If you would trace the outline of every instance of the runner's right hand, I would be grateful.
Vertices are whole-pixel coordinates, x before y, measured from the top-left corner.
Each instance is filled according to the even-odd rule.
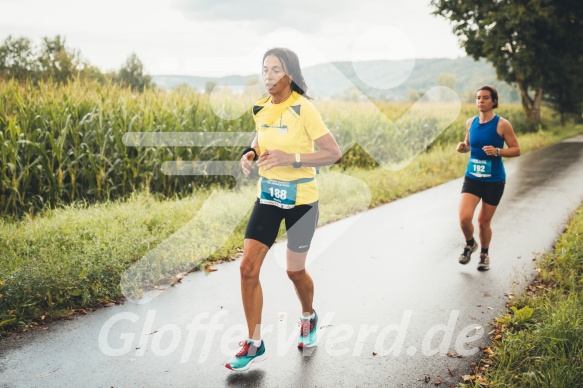
[[[464,153],[469,152],[470,149],[469,148],[468,144],[464,142],[459,142],[456,148],[457,152]]]
[[[254,168],[253,163],[252,164],[255,154],[253,151],[249,151],[241,157],[241,165],[243,172],[245,176],[249,176],[249,175]]]

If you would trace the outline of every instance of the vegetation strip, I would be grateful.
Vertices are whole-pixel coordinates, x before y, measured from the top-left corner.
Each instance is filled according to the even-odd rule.
[[[495,328],[490,334],[493,341],[490,347],[484,350],[484,357],[471,373],[462,377],[467,383],[460,385],[466,387],[571,387],[580,386],[583,376],[583,205],[574,214],[565,232],[557,243],[553,251],[538,258],[537,276],[533,283],[527,286],[522,294],[509,300],[507,313],[495,320]]]

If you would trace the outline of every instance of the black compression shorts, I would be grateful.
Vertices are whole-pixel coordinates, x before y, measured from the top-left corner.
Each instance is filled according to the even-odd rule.
[[[493,182],[484,182],[469,178],[466,175],[463,185],[461,193],[469,193],[474,195],[482,199],[486,203],[493,206],[498,206],[504,191],[505,185],[505,181]]]
[[[271,248],[277,236],[282,220],[285,220],[287,234],[288,240],[287,247],[292,251],[300,253],[308,251],[315,231],[319,215],[318,202],[306,205],[298,205],[291,209],[283,209],[273,205],[261,204],[258,199],[254,205],[247,227],[245,235],[245,239],[254,239]]]

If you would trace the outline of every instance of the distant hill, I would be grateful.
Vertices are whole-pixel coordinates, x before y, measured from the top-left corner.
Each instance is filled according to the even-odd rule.
[[[519,93],[515,87],[496,79],[496,72],[492,65],[483,60],[475,61],[467,56],[454,59],[416,59],[410,75],[405,81],[399,84],[397,80],[410,71],[412,60],[394,61],[371,61],[354,63],[350,62],[336,62],[317,65],[303,69],[304,76],[309,87],[308,94],[317,99],[350,99],[356,86],[372,99],[392,101],[404,101],[412,99],[438,84],[438,78],[455,82],[454,87],[462,101],[473,101],[476,89],[485,84],[493,84],[499,91],[501,102],[519,102]],[[235,89],[243,90],[244,86],[258,80],[258,75],[211,78],[192,76],[179,76],[157,75],[152,78],[159,87],[172,88],[183,84],[203,92],[208,81],[214,82],[218,85],[230,85]],[[375,85],[395,85],[385,90],[369,86],[358,77],[354,67],[358,68],[358,73],[373,79]]]

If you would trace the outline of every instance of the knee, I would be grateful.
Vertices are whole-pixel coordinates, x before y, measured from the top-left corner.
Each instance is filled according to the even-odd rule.
[[[479,218],[478,221],[479,228],[482,230],[486,230],[490,229],[491,220],[489,218],[488,220]]]
[[[301,269],[303,270],[295,271],[286,270],[289,279],[293,282],[299,281],[300,280],[304,277],[306,273],[305,269]]]
[[[462,216],[464,215],[460,216],[460,220],[459,220],[461,228],[462,227],[470,227],[472,224],[472,217],[468,216]]]
[[[241,280],[245,282],[249,282],[258,281],[259,279],[260,268],[258,266],[247,263],[246,263],[244,259],[240,267],[240,274]]]

